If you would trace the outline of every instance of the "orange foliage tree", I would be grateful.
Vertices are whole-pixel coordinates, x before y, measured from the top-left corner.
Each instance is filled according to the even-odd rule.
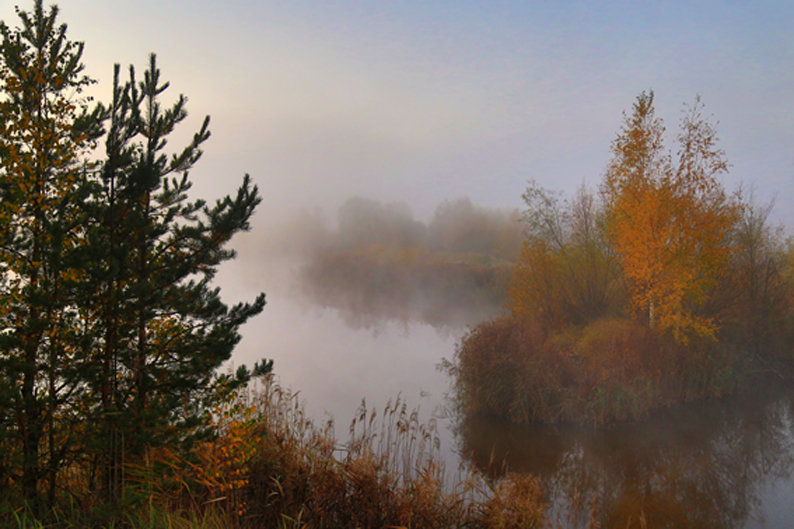
[[[671,332],[676,340],[685,344],[691,336],[714,338],[719,327],[716,319],[700,310],[717,281],[726,270],[732,250],[729,234],[739,218],[741,205],[727,195],[716,177],[728,171],[723,151],[718,148],[715,128],[703,118],[700,99],[685,109],[678,141],[677,165],[663,146],[664,125],[655,115],[652,92],[639,95],[612,147],[613,156],[603,182],[602,191],[607,208],[607,233],[620,261],[631,292],[632,305],[638,313],[647,315],[649,325],[660,332]]]

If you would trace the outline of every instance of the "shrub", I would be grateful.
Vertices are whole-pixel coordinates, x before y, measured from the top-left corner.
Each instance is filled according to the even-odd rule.
[[[559,418],[562,410],[567,387],[571,385],[572,367],[568,358],[549,342],[541,327],[532,321],[504,317],[475,326],[463,339],[457,349],[454,363],[449,371],[454,375],[458,401],[462,411],[466,413],[482,413],[507,417],[516,422],[550,421]]]

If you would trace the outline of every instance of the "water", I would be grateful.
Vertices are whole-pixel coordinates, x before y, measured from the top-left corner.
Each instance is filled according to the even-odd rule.
[[[348,304],[320,307],[294,286],[294,273],[254,271],[243,263],[224,269],[221,279],[227,298],[250,298],[261,289],[268,293],[268,305],[262,315],[244,329],[244,339],[235,354],[234,362],[250,364],[262,357],[275,359],[275,370],[282,384],[299,391],[309,414],[319,422],[334,418],[339,439],[345,441],[348,425],[363,399],[370,408],[380,409],[399,395],[411,406],[418,406],[424,417],[438,417],[443,456],[449,470],[465,460],[492,477],[506,471],[527,472],[540,476],[551,498],[550,516],[566,526],[586,527],[593,508],[602,526],[695,527],[732,528],[794,527],[794,388],[768,388],[756,397],[693,405],[657,414],[652,421],[619,425],[598,432],[584,427],[523,427],[487,419],[469,420],[457,424],[445,413],[448,378],[435,367],[444,358],[451,358],[456,344],[465,331],[458,314],[449,325],[434,319],[434,326],[414,319],[400,309],[391,314],[358,313]]]
[[[224,268],[219,278],[226,300],[250,299],[256,292],[266,291],[268,304],[261,315],[243,329],[243,339],[234,353],[233,362],[251,365],[261,358],[274,359],[274,372],[282,385],[297,391],[310,416],[320,424],[333,417],[337,436],[342,442],[347,439],[349,425],[362,402],[381,413],[388,403],[399,397],[411,408],[418,408],[424,420],[435,417],[439,424],[439,434],[448,466],[457,469],[459,459],[452,449],[454,441],[445,409],[448,377],[436,368],[443,358],[450,358],[457,342],[465,331],[457,316],[454,324],[445,325],[440,319],[435,326],[411,318],[406,313],[394,318],[383,318],[370,312],[362,313],[354,310],[355,304],[345,304],[343,308],[319,306],[295,284],[296,269],[277,264],[268,268],[239,261]]]
[[[565,520],[576,497],[586,500],[596,496],[595,508],[604,527],[625,527],[630,520],[637,524],[643,518],[648,527],[707,527],[722,528],[791,527],[794,522],[794,479],[794,388],[767,388],[763,395],[720,402],[692,405],[659,413],[651,420],[633,424],[623,424],[599,431],[578,427],[522,427],[491,420],[469,420],[459,428],[460,448],[485,472],[497,474],[503,470],[496,462],[505,462],[511,471],[532,473],[540,476],[555,499],[555,517]]]

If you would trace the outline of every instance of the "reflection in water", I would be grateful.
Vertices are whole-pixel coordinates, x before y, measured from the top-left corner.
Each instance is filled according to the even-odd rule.
[[[349,326],[358,329],[375,329],[385,321],[428,324],[442,331],[452,332],[497,316],[502,312],[506,294],[506,283],[512,269],[509,265],[474,265],[461,262],[382,262],[357,255],[340,255],[330,254],[302,268],[299,281],[303,295],[318,305],[338,309]]]
[[[340,442],[348,441],[348,427],[364,399],[368,407],[380,410],[399,396],[412,408],[419,407],[423,418],[437,417],[447,468],[457,469],[458,458],[451,448],[453,444],[452,434],[443,418],[444,395],[448,385],[448,378],[434,366],[450,355],[464,329],[439,329],[421,321],[390,319],[362,314],[356,321],[372,321],[371,325],[353,325],[345,310],[316,303],[296,281],[300,276],[298,264],[275,262],[264,268],[255,260],[240,259],[229,263],[220,277],[241,278],[224,291],[227,298],[244,300],[253,291],[266,291],[268,303],[262,316],[243,330],[243,338],[233,356],[234,365],[250,364],[264,357],[274,359],[274,370],[281,384],[298,392],[309,416],[319,424],[333,418]]]
[[[701,405],[667,412],[648,422],[618,425],[608,430],[596,432],[574,427],[522,427],[484,419],[467,419],[459,426],[458,439],[462,455],[466,453],[477,467],[493,477],[505,470],[504,466],[492,464],[501,460],[509,470],[536,474],[542,479],[551,504],[549,515],[575,527],[586,527],[591,513],[584,508],[575,520],[568,519],[571,507],[583,498],[593,498],[597,517],[602,527],[700,527],[723,528],[779,526],[794,526],[794,509],[783,505],[783,514],[768,511],[769,496],[779,486],[791,487],[791,472],[794,465],[794,389],[777,388],[753,399]],[[775,516],[783,517],[773,522]]]

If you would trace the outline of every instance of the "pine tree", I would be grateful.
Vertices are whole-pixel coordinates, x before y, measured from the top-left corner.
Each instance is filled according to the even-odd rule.
[[[0,195],[0,329],[0,368],[3,390],[0,399],[0,424],[5,440],[6,473],[21,481],[24,496],[36,511],[41,507],[39,483],[46,478],[49,503],[53,500],[58,469],[68,456],[76,425],[73,404],[79,400],[83,387],[75,376],[82,338],[71,293],[85,277],[72,258],[82,244],[84,215],[80,205],[91,190],[83,157],[92,147],[102,109],[89,114],[81,91],[92,81],[82,74],[81,57],[84,45],[66,40],[66,25],[56,25],[57,7],[45,11],[40,0],[36,0],[32,13],[16,9],[22,25],[12,30],[0,21],[0,93]]]
[[[209,433],[205,428],[209,406],[247,381],[251,374],[244,366],[232,375],[217,374],[239,340],[239,326],[264,308],[264,295],[228,308],[211,282],[219,264],[235,256],[226,246],[235,233],[245,229],[261,197],[247,174],[237,192],[210,205],[190,198],[188,172],[200,157],[202,144],[209,138],[208,117],[186,148],[170,156],[165,153],[166,139],[186,116],[184,96],[167,108],[160,101],[169,84],[161,82],[154,55],[141,83],[130,68],[130,81],[121,84],[116,67],[111,106],[90,109],[82,90],[93,82],[82,73],[82,44],[66,40],[66,25],[56,25],[58,8],[46,9],[36,0],[31,14],[18,9],[22,27],[11,30],[0,22],[0,307],[0,495],[19,494],[38,514],[53,506],[60,472],[67,467],[87,469],[86,475],[111,500],[122,494],[124,464],[155,445],[189,445],[192,439]],[[104,160],[92,162],[94,149],[108,119]],[[271,362],[254,366],[254,374],[268,372]],[[5,486],[20,482],[21,491]]]
[[[141,454],[148,446],[185,442],[201,432],[208,403],[248,380],[248,371],[242,368],[233,376],[218,376],[215,371],[227,360],[240,337],[237,328],[264,308],[263,293],[251,303],[240,303],[228,309],[211,283],[218,265],[235,254],[225,246],[236,232],[248,229],[250,218],[261,199],[247,174],[234,197],[225,197],[211,207],[201,200],[190,201],[188,171],[201,156],[201,145],[209,138],[208,117],[185,149],[169,157],[164,153],[167,137],[186,116],[185,98],[181,95],[171,107],[163,108],[161,99],[169,84],[161,82],[154,54],[141,82],[136,82],[135,70],[130,67],[130,80],[122,87],[116,70],[100,196],[94,198],[94,222],[90,231],[92,272],[96,289],[91,318],[96,351],[91,383],[95,394],[95,411],[103,425],[97,443],[105,457],[101,463],[105,491],[113,497],[120,492],[122,459]],[[270,369],[267,363],[257,369]]]

